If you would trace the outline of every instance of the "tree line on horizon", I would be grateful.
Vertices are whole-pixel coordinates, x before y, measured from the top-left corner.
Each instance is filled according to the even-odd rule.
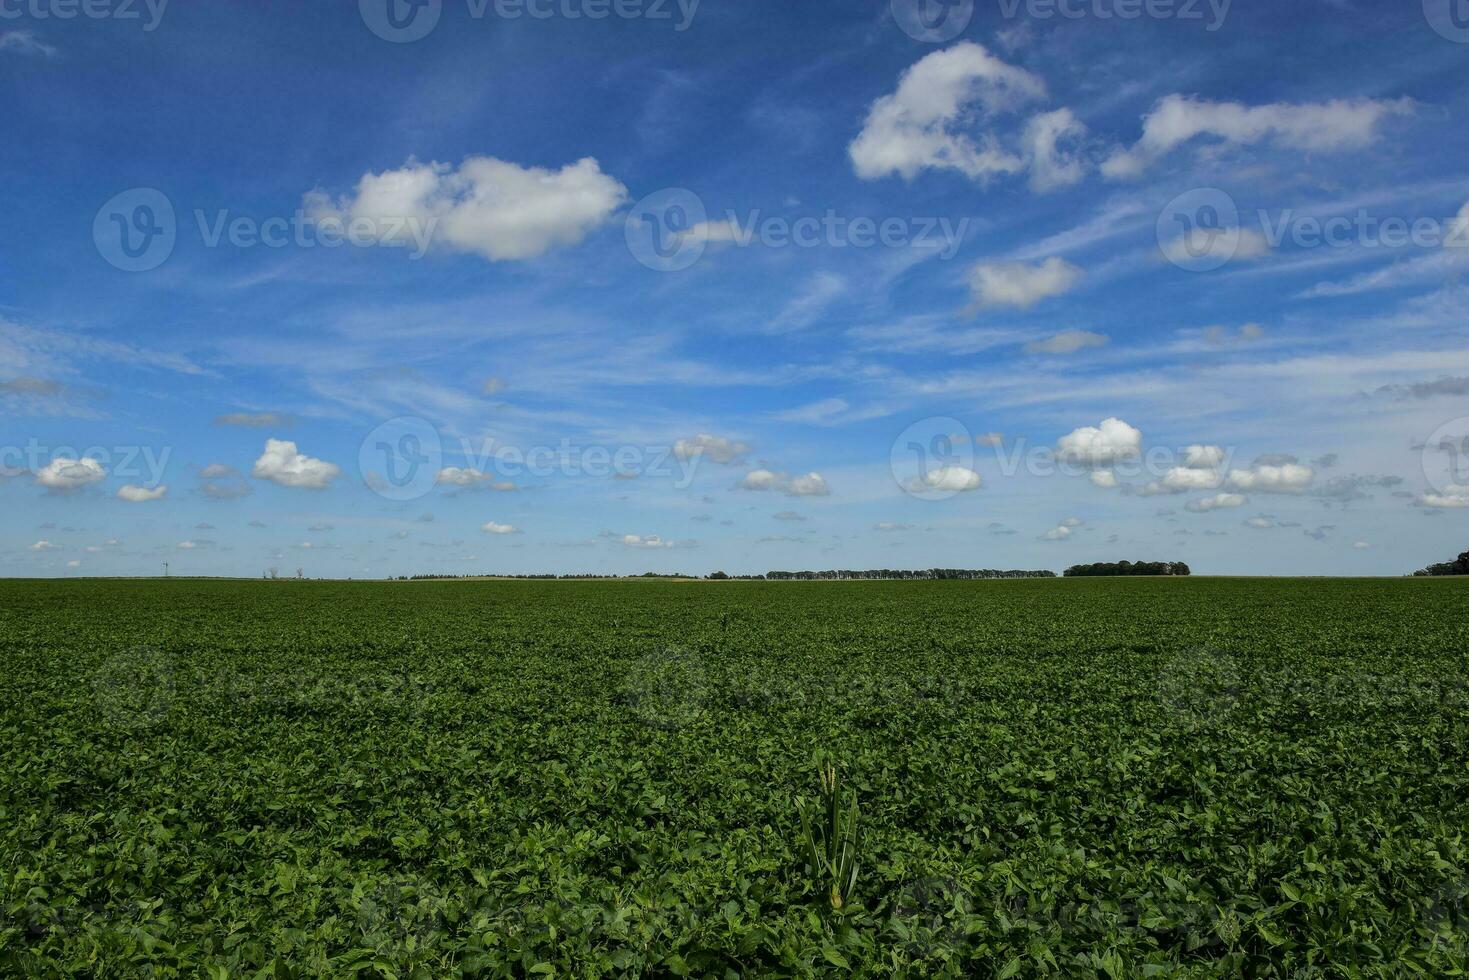
[[[1427,577],[1469,575],[1469,550],[1458,556],[1454,561],[1435,564],[1414,573],[1414,577]]]
[[[1063,573],[1065,577],[1109,576],[1187,576],[1191,574],[1191,568],[1184,562],[1131,562],[1126,560],[1113,563],[1099,563],[1076,565],[1069,568]]]

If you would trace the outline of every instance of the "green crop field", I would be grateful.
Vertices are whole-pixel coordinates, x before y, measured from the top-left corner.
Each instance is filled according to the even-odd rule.
[[[835,976],[1459,976],[1469,963],[1469,592],[1456,580],[1093,580],[870,583],[363,583],[155,581],[0,582],[0,975],[72,977]],[[822,772],[836,773],[837,821],[822,810]],[[835,833],[841,868],[826,866]]]

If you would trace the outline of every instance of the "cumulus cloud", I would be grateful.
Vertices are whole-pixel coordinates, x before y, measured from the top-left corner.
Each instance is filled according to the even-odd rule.
[[[1452,485],[1443,488],[1442,492],[1424,494],[1419,498],[1419,502],[1422,506],[1433,509],[1456,509],[1469,508],[1469,486]]]
[[[1229,471],[1228,482],[1232,488],[1262,493],[1299,494],[1309,488],[1314,479],[1315,473],[1311,467],[1296,463],[1285,463],[1281,465],[1257,465],[1248,469],[1236,469]]]
[[[1231,509],[1246,505],[1249,501],[1245,496],[1233,493],[1220,493],[1213,496],[1190,502],[1185,505],[1188,511],[1196,513],[1206,513],[1218,509]]]
[[[1136,458],[1141,454],[1142,432],[1118,418],[1112,417],[1102,421],[1097,427],[1081,427],[1058,440],[1055,456],[1061,461],[1089,467],[1107,467],[1124,460]]]
[[[1073,533],[1072,528],[1064,524],[1062,524],[1044,533],[1041,538],[1046,541],[1063,541],[1069,539]]]
[[[823,496],[828,495],[830,491],[824,478],[818,473],[814,472],[795,477],[791,480],[786,492],[796,496]]]
[[[1020,262],[1000,263],[980,263],[971,268],[969,282],[976,304],[981,308],[1010,307],[1026,310],[1045,299],[1064,294],[1071,290],[1084,274],[1081,269],[1058,257],[1051,257],[1036,265],[1029,265]]]
[[[1197,469],[1217,469],[1224,464],[1225,453],[1222,447],[1210,445],[1196,445],[1185,447],[1185,467]]]
[[[491,521],[484,524],[481,529],[485,533],[495,535],[512,535],[521,533],[517,527],[511,524],[499,523]]]
[[[1261,530],[1273,528],[1275,525],[1271,519],[1263,516],[1257,516],[1248,519],[1242,522],[1243,526],[1253,529]]]
[[[67,459],[58,457],[36,472],[34,480],[37,484],[57,493],[70,493],[99,482],[106,477],[105,470],[99,462],[91,458]]]
[[[1115,152],[1102,166],[1103,175],[1114,179],[1137,177],[1175,149],[1201,136],[1211,136],[1228,145],[1241,146],[1270,141],[1287,148],[1316,152],[1359,149],[1376,141],[1380,124],[1387,117],[1412,112],[1411,100],[1339,100],[1310,104],[1277,103],[1252,107],[1234,102],[1215,102],[1174,94],[1161,99],[1143,121],[1143,135],[1132,148]]]
[[[1038,77],[996,58],[978,44],[964,42],[926,56],[903,73],[896,91],[873,102],[862,130],[848,149],[857,176],[866,180],[898,175],[909,181],[925,169],[954,170],[978,181],[1022,172],[1028,164],[1023,155],[1004,148],[993,133],[964,133],[965,123],[992,117],[1045,95],[1045,85]],[[1058,139],[1068,131],[1056,119],[1049,125]]]
[[[831,492],[824,478],[818,473],[814,472],[794,477],[767,469],[758,469],[748,472],[739,485],[741,489],[760,492],[769,491],[778,491],[794,496],[826,496]]]
[[[1035,354],[1066,355],[1085,349],[1105,346],[1110,341],[1107,336],[1084,330],[1069,330],[1054,335],[1048,338],[1027,344],[1024,349],[1026,353]]]
[[[1032,190],[1043,193],[1077,183],[1085,176],[1086,166],[1084,159],[1079,154],[1079,144],[1086,134],[1086,128],[1069,109],[1063,108],[1034,116],[1027,124],[1021,138],[1026,151],[1030,167],[1029,183]]]
[[[1106,489],[1113,489],[1119,487],[1119,482],[1114,472],[1110,470],[1093,470],[1089,475],[1090,482],[1095,486]]]
[[[117,491],[116,498],[129,502],[137,503],[155,501],[162,499],[166,496],[168,488],[165,484],[152,489],[130,484],[122,487]]]
[[[745,443],[707,434],[700,434],[690,439],[678,439],[673,448],[675,457],[681,460],[703,457],[722,465],[727,465],[737,462],[751,451],[751,447]]]
[[[931,490],[949,492],[966,492],[980,489],[983,481],[979,474],[968,468],[956,464],[932,469],[920,477],[914,478],[911,488],[916,491]]]
[[[627,534],[618,538],[619,543],[626,547],[644,549],[666,549],[676,547],[676,542],[663,539],[658,535],[646,536]]]
[[[518,261],[540,257],[555,248],[578,244],[609,220],[629,197],[622,183],[602,172],[598,160],[588,157],[557,170],[528,167],[490,157],[477,156],[466,159],[458,169],[439,163],[422,164],[412,159],[401,169],[362,176],[354,193],[334,201],[320,189],[305,195],[306,212],[317,222],[372,229],[372,238],[382,244],[417,247],[421,251],[431,245],[477,254],[491,261]]]
[[[253,466],[252,474],[255,478],[268,480],[282,487],[317,490],[325,488],[342,473],[337,465],[307,456],[299,452],[297,444],[290,441],[269,439],[262,454]]]
[[[29,546],[29,550],[41,552],[40,551],[60,550],[63,547],[48,540],[42,539]]]

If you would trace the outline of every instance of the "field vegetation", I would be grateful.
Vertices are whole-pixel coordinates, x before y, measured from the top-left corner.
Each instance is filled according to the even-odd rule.
[[[51,977],[851,976],[1290,977],[1453,977],[1469,967],[1469,696],[1469,620],[1462,580],[1299,581],[1146,578],[959,582],[0,582],[0,975]]]

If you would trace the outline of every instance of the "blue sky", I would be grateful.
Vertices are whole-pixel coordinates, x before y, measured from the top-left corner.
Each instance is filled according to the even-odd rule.
[[[1197,572],[1401,574],[1469,548],[1469,287],[1469,10],[1453,3],[962,0],[785,4],[611,0],[167,4],[0,0],[0,192],[6,217],[0,252],[0,575],[232,574],[379,577],[397,574],[894,567],[1054,568],[1100,559],[1187,560]]]

